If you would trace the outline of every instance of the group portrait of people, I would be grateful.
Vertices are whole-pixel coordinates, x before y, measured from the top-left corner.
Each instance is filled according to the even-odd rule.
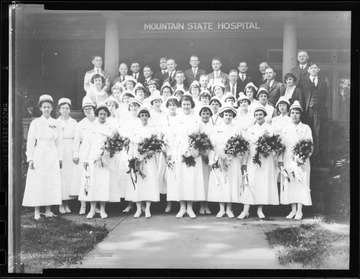
[[[312,142],[314,156],[319,150],[319,130],[326,107],[327,83],[318,75],[321,65],[311,60],[306,50],[299,50],[297,55],[298,65],[282,77],[278,77],[274,68],[265,61],[259,64],[260,79],[251,78],[247,72],[249,67],[246,61],[240,61],[237,69],[231,69],[228,73],[222,72],[222,61],[220,57],[213,57],[211,63],[213,71],[209,73],[200,68],[200,61],[198,55],[192,55],[189,60],[189,69],[177,69],[176,61],[172,58],[160,57],[158,70],[147,65],[119,63],[119,76],[113,78],[102,66],[102,56],[94,55],[92,61],[94,68],[85,73],[82,109],[85,117],[79,121],[71,118],[72,100],[64,97],[56,100],[49,94],[40,95],[38,104],[42,116],[32,120],[28,131],[26,157],[29,164],[22,206],[35,207],[34,219],[56,216],[51,209],[58,205],[60,215],[71,212],[69,200],[79,200],[80,213],[90,220],[99,214],[101,218],[107,218],[106,203],[126,202],[126,207],[122,212],[134,212],[134,218],[144,217],[151,218],[151,204],[159,201],[163,194],[166,200],[165,213],[176,212],[176,219],[214,213],[217,218],[234,218],[233,204],[242,204],[242,212],[236,217],[241,220],[249,217],[250,206],[256,206],[258,219],[267,219],[268,215],[263,210],[263,205],[289,205],[289,212],[286,218],[300,220],[303,216],[303,206],[312,206],[310,186],[310,153],[300,164],[295,150],[301,142]],[[259,145],[264,136],[277,136],[283,146],[283,152],[261,153]],[[242,142],[245,152],[232,152],[230,146]],[[200,151],[196,144],[208,143],[209,149]],[[209,203],[218,203],[218,212],[211,212]],[[55,120],[50,114],[56,108],[61,115]],[[193,207],[194,203],[199,203],[199,211],[195,213]],[[45,207],[45,213],[41,213],[41,207]]]

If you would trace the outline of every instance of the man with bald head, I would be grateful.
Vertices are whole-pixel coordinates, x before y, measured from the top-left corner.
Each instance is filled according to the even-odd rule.
[[[259,64],[259,69],[261,76],[260,75],[258,79],[257,79],[255,83],[257,87],[261,87],[259,86],[266,82],[265,71],[265,70],[268,66],[268,63],[264,61]]]
[[[119,70],[120,76],[114,79],[112,85],[113,85],[117,82],[118,82],[122,83],[125,79],[125,78],[128,74],[128,67],[126,63],[121,63],[119,67]]]

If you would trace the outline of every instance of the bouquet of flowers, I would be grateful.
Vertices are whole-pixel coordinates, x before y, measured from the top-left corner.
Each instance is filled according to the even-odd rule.
[[[108,137],[101,149],[101,151],[98,159],[94,161],[94,163],[101,167],[103,167],[109,164],[110,157],[111,158],[113,158],[115,154],[121,151],[125,148],[126,149],[130,148],[129,147],[130,140],[126,137],[121,136],[118,132],[115,132],[112,136]]]
[[[299,140],[295,145],[292,150],[293,156],[293,161],[295,161],[299,167],[300,166],[305,165],[305,161],[310,157],[314,150],[314,146],[312,140],[310,139],[301,139],[303,140]]]
[[[197,165],[194,159],[194,158],[199,157],[198,156],[206,154],[206,152],[212,149],[213,149],[213,147],[211,143],[209,138],[206,133],[194,133],[190,135],[189,136],[189,148],[186,150],[184,155],[182,155],[182,162],[186,162],[184,163],[189,167]]]
[[[259,137],[259,138],[256,143],[257,147],[256,148],[256,152],[253,158],[253,163],[257,164],[261,167],[260,153],[265,158],[267,158],[272,152],[275,156],[279,156],[285,149],[285,148],[281,142],[280,136],[278,135],[274,135],[270,136],[269,132],[266,131],[263,136]]]
[[[158,136],[153,134],[150,138],[146,138],[138,144],[138,148],[137,150],[144,159],[150,159],[155,153],[159,153],[165,149],[165,143],[163,139],[162,138],[158,138]]]
[[[227,141],[225,148],[225,154],[228,154],[234,157],[238,156],[239,155],[241,156],[245,154],[245,152],[249,150],[249,142],[243,137],[239,135],[236,135],[236,136],[229,137],[231,138]]]

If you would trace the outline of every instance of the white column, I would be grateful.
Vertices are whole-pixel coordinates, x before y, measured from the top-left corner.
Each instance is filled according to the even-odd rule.
[[[287,18],[284,20],[283,37],[283,67],[282,65],[283,73],[283,77],[286,73],[290,72],[291,68],[295,67],[297,64],[297,32],[296,28],[295,19],[293,18]]]
[[[108,71],[111,75],[111,79],[116,78],[119,74],[118,69],[119,65],[119,32],[118,15],[109,13],[104,14],[106,18],[105,41],[105,52],[104,63],[105,61],[104,69]]]

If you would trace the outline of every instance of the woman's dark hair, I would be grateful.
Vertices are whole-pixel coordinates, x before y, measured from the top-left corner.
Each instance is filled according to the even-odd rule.
[[[94,83],[94,80],[100,78],[101,78],[103,85],[105,82],[105,80],[103,76],[99,74],[96,74],[92,76],[91,79],[91,83],[95,84]]]
[[[287,73],[284,77],[284,83],[286,83],[286,80],[290,77],[292,77],[295,83],[297,80],[296,76],[292,73]]]
[[[170,105],[170,104],[174,104],[178,107],[180,107],[179,101],[175,99],[171,98],[173,99],[168,100],[166,103],[166,105],[167,109]]]
[[[195,102],[194,102],[192,97],[190,96],[185,95],[187,96],[182,96],[180,100],[180,104],[179,102],[180,107],[182,106],[182,102],[185,101],[190,101],[191,103],[191,108],[194,108],[195,106]]]
[[[101,110],[103,110],[107,113],[107,117],[109,117],[111,114],[108,108],[104,106],[100,106],[102,107],[98,107],[95,111],[95,116],[99,116],[98,115]]]
[[[45,101],[40,101],[38,105],[39,108],[41,108],[42,104],[46,102],[50,103],[53,109],[54,106],[54,102],[53,102],[49,100],[43,100]]]
[[[72,106],[68,103],[64,103],[66,102],[59,104],[57,107],[58,110],[60,110],[61,106],[66,105],[68,105],[71,111]]]

